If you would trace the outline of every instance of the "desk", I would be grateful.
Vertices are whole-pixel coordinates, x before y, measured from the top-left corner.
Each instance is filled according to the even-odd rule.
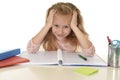
[[[99,70],[99,72],[95,74],[88,76],[77,73],[73,71],[76,68],[81,66],[40,66],[36,65],[32,66],[33,65],[29,66],[31,65],[27,66],[29,65],[25,66],[26,65],[22,66],[24,65],[17,65],[15,66],[8,67],[2,68],[0,68],[0,80],[120,80],[120,68],[103,67],[97,67]]]

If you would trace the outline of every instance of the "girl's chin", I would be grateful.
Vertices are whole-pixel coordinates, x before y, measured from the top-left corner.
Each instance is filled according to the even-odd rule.
[[[57,37],[57,40],[63,40],[65,38],[63,37]]]

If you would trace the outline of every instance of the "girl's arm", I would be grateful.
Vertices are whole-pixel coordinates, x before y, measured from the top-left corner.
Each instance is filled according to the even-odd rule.
[[[95,49],[93,45],[86,35],[82,33],[78,27],[77,26],[77,11],[76,13],[74,10],[73,15],[71,22],[71,28],[79,41],[80,45],[82,49],[82,52],[86,52],[84,53],[86,54],[89,55],[87,54],[91,55],[95,53]]]
[[[33,53],[37,52],[38,51],[40,46],[44,39],[50,28],[52,27],[53,17],[56,11],[55,10],[51,10],[48,17],[45,25],[40,32],[31,39],[28,44],[27,47],[28,52]]]
[[[91,48],[86,49],[82,49],[82,52],[80,52],[84,54],[82,55],[89,56],[93,56],[95,53],[95,48],[93,44],[89,47]]]
[[[28,53],[36,53],[39,49],[40,45],[37,45],[33,43],[32,38],[28,43],[27,45],[27,49]]]

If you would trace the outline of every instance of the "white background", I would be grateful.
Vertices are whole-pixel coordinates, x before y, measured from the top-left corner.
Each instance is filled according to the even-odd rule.
[[[81,10],[83,18],[84,18],[85,28],[89,34],[90,36],[91,41],[92,41],[96,48],[96,53],[103,57],[107,56],[107,47],[108,43],[106,37],[108,35],[109,35],[111,39],[120,39],[119,35],[120,33],[118,27],[119,29],[120,23],[120,8],[119,10],[120,5],[119,0],[0,0],[0,50],[6,49],[17,48],[21,48],[22,51],[25,50],[28,42],[36,33],[38,33],[43,26],[45,21],[46,13],[47,9],[53,4],[59,1],[59,2],[63,1],[64,2],[71,2],[74,4]]]

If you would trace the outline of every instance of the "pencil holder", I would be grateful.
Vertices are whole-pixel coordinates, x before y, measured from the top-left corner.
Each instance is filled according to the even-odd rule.
[[[120,46],[116,46],[108,45],[108,66],[117,68],[120,67]]]

